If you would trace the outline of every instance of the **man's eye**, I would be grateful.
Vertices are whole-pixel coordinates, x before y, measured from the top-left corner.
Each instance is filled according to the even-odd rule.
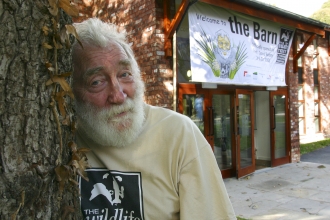
[[[91,82],[91,86],[96,86],[100,84],[102,82],[100,80],[96,80]]]
[[[119,79],[124,80],[131,80],[132,78],[132,74],[129,72],[124,72],[119,75]]]
[[[125,72],[120,75],[121,78],[125,78],[131,76],[131,74],[127,72]]]

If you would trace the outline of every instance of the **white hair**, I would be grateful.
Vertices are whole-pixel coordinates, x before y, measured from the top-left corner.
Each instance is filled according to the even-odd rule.
[[[88,52],[89,51],[83,52],[84,49],[90,47],[100,48],[101,49],[117,45],[124,50],[130,62],[132,73],[136,87],[135,90],[135,94],[133,98],[127,98],[125,102],[119,105],[113,105],[109,108],[101,109],[83,101],[75,99],[76,111],[79,121],[79,130],[83,136],[94,141],[97,145],[104,146],[122,147],[130,145],[138,136],[141,131],[145,118],[143,106],[144,83],[142,81],[139,68],[133,52],[126,40],[126,35],[124,31],[118,31],[118,27],[113,24],[106,23],[96,18],[91,18],[79,23],[74,24],[80,41],[84,48],[81,47],[81,45],[76,41],[73,45],[73,59],[74,67],[78,67],[75,71],[79,71],[80,55]],[[127,115],[119,120],[115,120],[114,114],[115,115],[121,112],[127,112]],[[81,75],[76,72],[76,78]]]
[[[80,23],[75,23],[73,24],[76,29],[79,39],[83,46],[85,45],[104,48],[108,47],[112,43],[117,44],[123,48],[131,62],[133,75],[137,78],[140,78],[140,70],[131,47],[126,40],[126,31],[119,31],[117,26],[114,24],[104,22],[97,18],[90,18]],[[73,51],[73,62],[75,63],[76,59],[78,59],[79,54],[79,50],[82,49],[80,45],[76,40],[72,47]]]

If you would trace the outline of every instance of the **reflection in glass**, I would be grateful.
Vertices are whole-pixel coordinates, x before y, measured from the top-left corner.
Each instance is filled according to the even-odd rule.
[[[240,146],[240,162],[241,168],[243,168],[251,165],[252,163],[252,151],[252,141],[251,134],[252,136],[251,127],[251,121],[250,96],[248,95],[243,94],[239,94],[238,96],[239,104],[239,108],[237,114],[238,125],[240,140],[239,142]]]
[[[313,75],[314,85],[319,85],[319,81],[318,70],[316,69],[313,70]]]
[[[318,56],[317,55],[313,55],[312,68],[317,69],[318,67],[318,58],[317,60]]]
[[[183,114],[191,118],[198,127],[203,134],[204,134],[204,115],[203,111],[204,101],[204,96],[199,94],[193,95],[183,95]]]
[[[321,132],[320,131],[320,122],[319,107],[319,102],[314,102],[314,123],[315,133]]]
[[[178,80],[180,83],[189,82],[191,79],[191,74],[187,74],[190,72],[190,58],[189,39],[187,38],[181,38],[177,37],[177,62]]]
[[[304,117],[304,103],[302,102],[300,102],[298,107],[299,111],[299,117]]]
[[[318,86],[314,86],[314,100],[318,100],[319,99],[318,94],[319,94],[318,90],[319,90]]]
[[[320,126],[319,117],[315,117],[314,119],[315,133],[321,132],[320,131]]]
[[[189,30],[188,13],[186,13],[182,19],[178,29],[176,32],[176,51],[177,55],[176,59],[177,71],[177,79],[179,83],[183,83],[190,82],[191,80],[191,74],[190,69],[191,71],[190,62],[190,55],[189,34]]]
[[[275,159],[279,158],[287,156],[286,155],[286,146],[285,117],[286,112],[285,111],[285,96],[281,95],[275,95],[273,99],[274,108],[275,112],[275,130],[274,128],[275,136]]]
[[[302,86],[298,86],[298,100],[304,100],[303,91],[303,87]]]
[[[319,103],[318,102],[314,102],[314,116],[319,116]]]
[[[304,83],[303,74],[303,69],[300,67],[298,67],[298,84],[300,85]]]
[[[300,56],[298,59],[298,67],[301,67],[302,65],[302,60]]]
[[[231,138],[231,134],[232,128],[231,130],[230,99],[230,95],[213,95],[212,100],[213,105],[214,125],[214,152],[218,165],[221,170],[231,168],[232,166],[232,161]]]

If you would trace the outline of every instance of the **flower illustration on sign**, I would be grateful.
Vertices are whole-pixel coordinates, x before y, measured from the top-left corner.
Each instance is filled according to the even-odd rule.
[[[215,77],[234,79],[237,72],[244,63],[247,57],[246,47],[244,43],[240,43],[236,47],[232,42],[228,34],[224,30],[220,30],[216,32],[214,38],[213,38],[206,34],[204,30],[200,27],[200,39],[194,38],[197,43],[199,47],[198,54],[202,59],[211,69]]]

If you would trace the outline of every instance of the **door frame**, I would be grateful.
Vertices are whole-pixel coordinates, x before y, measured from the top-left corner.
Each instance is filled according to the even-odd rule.
[[[254,106],[254,95],[252,90],[242,89],[236,89],[235,92],[235,110],[236,110],[234,128],[235,126],[236,146],[236,156],[237,158],[236,177],[239,178],[243,177],[250,174],[254,172],[256,167],[255,162],[255,156],[254,135],[254,111],[255,113]],[[251,128],[250,126],[251,132],[251,165],[242,168],[240,162],[241,162],[240,145],[240,137],[238,125],[239,100],[239,95],[241,94],[250,96],[250,114]]]
[[[269,95],[269,99],[270,105],[269,103],[270,109],[270,129],[271,143],[270,141],[271,147],[271,166],[274,167],[289,163],[291,163],[290,139],[289,137],[290,133],[289,134],[290,129],[289,124],[290,126],[289,120],[288,89],[286,88],[280,88],[276,91],[270,91]],[[275,114],[274,110],[273,101],[273,96],[276,95],[285,95],[285,134],[286,138],[285,143],[286,151],[285,149],[286,154],[284,157],[280,158],[275,158],[275,131],[274,133],[275,123],[274,114]]]
[[[232,144],[231,149],[232,167],[227,169],[222,169],[221,172],[223,178],[227,178],[234,177],[236,174],[237,161],[236,152],[236,145],[235,124],[235,90],[232,89],[228,90],[211,89],[207,89],[207,97],[208,97],[210,101],[205,104],[209,106],[207,107],[212,107],[213,105],[212,101],[213,95],[230,95],[230,118],[231,118],[230,122],[232,127],[231,137],[231,142]],[[212,138],[209,142],[212,147],[212,148],[214,152],[214,146],[215,146],[214,142],[214,138]],[[213,120],[212,123],[208,125],[210,127],[214,126],[213,125]]]
[[[234,132],[232,132],[231,140],[232,146],[231,145],[232,157],[232,167],[228,169],[221,170],[223,178],[227,178],[236,176],[238,178],[253,173],[255,170],[255,163],[254,140],[254,104],[253,91],[250,89],[236,89],[232,87],[228,87],[225,89],[203,89],[201,85],[197,84],[184,83],[178,85],[178,104],[177,108],[179,113],[183,113],[183,94],[190,95],[199,94],[204,96],[203,116],[204,122],[204,135],[206,139],[209,143],[214,152],[214,135],[210,133],[212,133],[212,127],[213,123],[211,123],[212,111],[212,95],[217,94],[227,94],[231,95],[231,107],[230,105],[231,122],[232,128]],[[238,93],[243,94],[250,94],[251,124],[251,143],[252,147],[251,151],[252,157],[252,163],[249,167],[240,168],[239,159],[240,161],[240,156],[238,155],[239,149],[237,145],[239,136],[237,132],[237,114],[236,114],[238,103]]]
[[[214,116],[210,115],[212,109],[207,109],[212,106],[212,94],[234,94],[235,90],[231,89],[226,90],[210,89],[204,89],[200,84],[180,83],[178,86],[178,99],[177,108],[179,113],[183,114],[183,94],[188,95],[192,95],[197,94],[204,95],[203,117],[204,121],[204,136],[210,145],[214,152],[214,136],[212,132],[211,126],[214,125],[212,124],[210,118]],[[231,145],[232,155],[232,168],[220,170],[223,178],[229,178],[235,176],[236,172],[236,147]],[[233,134],[231,138],[233,143],[237,143],[234,134]],[[233,100],[231,104],[233,106]],[[232,120],[231,124],[234,121]],[[234,115],[233,113],[230,114]]]

